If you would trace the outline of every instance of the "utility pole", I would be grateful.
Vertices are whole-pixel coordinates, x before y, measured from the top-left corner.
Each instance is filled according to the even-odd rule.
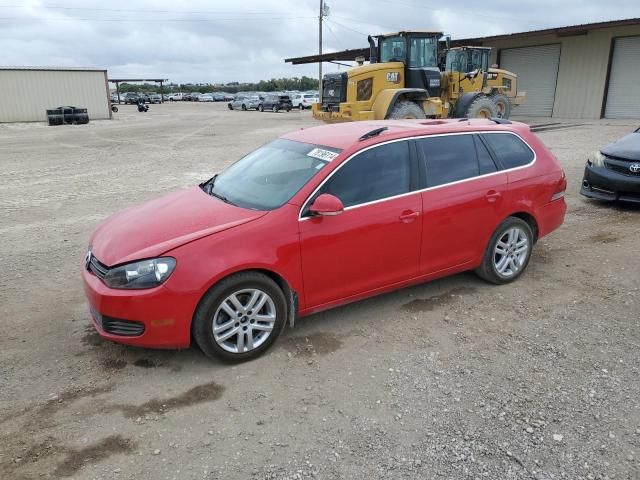
[[[324,0],[320,0],[319,15],[319,55],[322,55],[322,45],[323,25],[322,25],[324,14]],[[319,97],[322,98],[322,61],[318,61],[319,69]]]

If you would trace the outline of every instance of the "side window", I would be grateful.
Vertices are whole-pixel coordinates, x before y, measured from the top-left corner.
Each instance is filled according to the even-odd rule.
[[[409,144],[405,141],[399,141],[372,148],[354,157],[324,184],[317,194],[329,193],[339,198],[343,203],[347,207],[382,199],[409,192],[411,188],[411,171],[409,149]]]
[[[497,171],[497,168],[494,161],[486,147],[482,141],[478,136],[474,135],[474,139],[476,146],[480,175],[491,173]]]
[[[485,140],[504,169],[514,168],[528,164],[533,160],[534,156],[532,150],[516,135],[505,133],[482,134],[483,139]]]
[[[479,169],[473,137],[470,133],[462,135],[448,135],[417,140],[418,150],[421,151],[426,164],[427,187],[431,187],[466,179],[474,177],[479,175]]]

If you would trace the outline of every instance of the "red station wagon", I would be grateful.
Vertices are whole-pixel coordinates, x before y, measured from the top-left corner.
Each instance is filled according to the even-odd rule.
[[[294,131],[262,146],[201,185],[174,193],[111,216],[92,235],[82,272],[94,326],[104,339],[145,347],[187,348],[193,339],[208,356],[242,361],[260,355],[276,340],[287,322],[325,309],[422,282],[468,270],[495,284],[513,282],[526,268],[535,242],[561,225],[564,221],[566,178],[555,158],[525,124],[500,120],[399,120],[328,125]]]

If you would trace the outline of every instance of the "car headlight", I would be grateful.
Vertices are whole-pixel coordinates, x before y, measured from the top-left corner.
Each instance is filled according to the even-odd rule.
[[[606,156],[601,153],[602,152],[596,151],[589,159],[588,161],[589,165],[596,167],[605,167],[604,162],[606,158]]]
[[[169,257],[162,257],[160,258],[138,261],[115,267],[108,270],[103,280],[108,287],[119,289],[146,289],[158,286],[168,279],[175,268],[176,264],[176,259]]]

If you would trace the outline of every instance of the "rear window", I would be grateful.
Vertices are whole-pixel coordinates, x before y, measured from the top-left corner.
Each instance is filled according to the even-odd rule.
[[[291,98],[288,96],[280,96],[279,98],[282,100],[288,100]]]
[[[304,95],[304,98],[315,98],[315,95]]]
[[[495,157],[501,165],[502,169],[510,169],[526,165],[533,161],[534,153],[520,138],[513,134],[505,133],[493,133],[489,134],[482,134],[482,137],[493,152]]]
[[[419,139],[416,143],[422,154],[426,165],[427,187],[432,187],[470,178],[478,176],[480,171],[473,138],[469,133],[464,135],[452,135]]]

